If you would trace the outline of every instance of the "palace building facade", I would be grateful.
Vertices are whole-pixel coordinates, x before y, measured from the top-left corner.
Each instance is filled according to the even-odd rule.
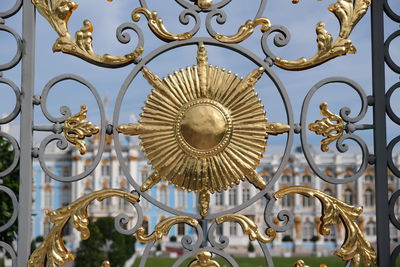
[[[328,236],[319,235],[317,230],[320,224],[321,205],[318,199],[295,194],[285,197],[274,204],[271,214],[265,214],[266,197],[261,198],[240,212],[254,221],[262,233],[267,227],[264,217],[269,215],[275,224],[280,224],[277,216],[280,211],[287,210],[293,213],[293,226],[284,233],[279,233],[273,242],[268,245],[273,256],[305,255],[315,253],[319,255],[329,255],[342,244],[346,234],[342,224],[333,227]],[[100,163],[88,177],[75,182],[60,182],[52,179],[43,172],[37,160],[34,164],[34,203],[33,232],[34,236],[47,236],[52,226],[44,214],[44,209],[54,209],[67,205],[72,201],[91,192],[107,188],[118,188],[129,192],[134,188],[129,184],[118,161],[111,137],[106,137],[106,145]],[[330,184],[317,177],[310,168],[302,153],[295,153],[291,155],[289,162],[282,175],[272,188],[271,193],[290,185],[302,185],[314,188],[354,206],[363,206],[363,213],[357,222],[367,239],[374,247],[376,244],[376,227],[374,183],[380,178],[374,176],[373,168],[369,167],[355,182],[343,184]],[[54,174],[65,177],[77,175],[90,168],[98,151],[98,139],[94,138],[88,146],[88,153],[82,156],[75,150],[61,151],[54,146],[46,150],[46,167]],[[315,161],[321,170],[343,180],[351,176],[359,167],[362,160],[361,155],[347,154],[322,153],[315,155]],[[171,185],[160,183],[147,192],[151,197],[168,206],[189,213],[198,213],[197,195],[176,189]],[[209,214],[227,210],[246,202],[256,195],[260,191],[247,182],[242,182],[236,187],[220,193],[214,193],[211,197]],[[139,185],[150,175],[152,171],[138,145],[133,139],[125,138],[121,141],[122,147],[122,155],[131,175]],[[136,211],[130,203],[116,198],[110,198],[100,202],[96,201],[89,206],[89,214],[92,219],[108,216],[115,217],[122,213],[127,214],[130,219],[128,228],[136,223]],[[215,230],[216,242],[222,234],[230,239],[226,252],[240,256],[248,254],[249,239],[243,233],[239,223],[228,222],[217,226]],[[140,204],[144,213],[143,225],[149,234],[156,224],[164,218],[173,216],[141,197]],[[180,241],[184,235],[189,235],[196,239],[196,234],[194,229],[184,224],[179,224],[171,229],[170,236],[162,245],[165,252],[170,247],[180,247]],[[281,163],[281,155],[267,155],[263,159],[257,170],[267,182],[271,179]],[[64,232],[67,246],[72,252],[79,246],[80,234],[69,225]],[[399,187],[399,180],[389,172],[389,194]],[[390,237],[393,244],[398,243],[399,233],[391,225]],[[262,253],[258,245],[254,243],[258,256]],[[400,217],[400,208],[396,206],[396,217]],[[144,245],[136,243],[137,250],[143,249]],[[400,157],[396,156],[396,164],[400,165]]]

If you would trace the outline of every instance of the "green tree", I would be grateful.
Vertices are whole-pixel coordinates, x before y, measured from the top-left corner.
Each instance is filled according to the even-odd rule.
[[[86,240],[82,240],[76,254],[75,266],[84,267],[101,266],[103,261],[107,259],[107,255],[103,249],[104,241],[103,243],[104,237],[98,226],[94,223],[90,223],[88,227],[90,231],[90,238]]]
[[[12,145],[6,138],[0,137],[0,172],[4,171],[13,163],[14,153]],[[11,198],[6,194],[0,191],[0,225],[3,225],[8,222],[12,215],[14,209]],[[4,185],[13,191],[18,199],[19,185],[19,164],[10,174],[0,178],[0,184]],[[15,239],[18,229],[17,220],[13,225],[4,232],[0,233],[0,240],[9,244]]]
[[[89,225],[91,227],[96,230],[96,235],[91,234],[91,237],[87,240],[82,241],[78,250],[76,261],[75,259],[76,266],[101,266],[101,262],[106,259],[110,261],[111,266],[115,267],[124,266],[124,264],[132,255],[135,251],[135,237],[128,235],[124,235],[118,232],[117,231],[114,226],[114,219],[110,217],[105,217],[97,219],[97,220]],[[92,260],[87,260],[86,255],[89,254],[96,254],[97,260],[95,264]]]

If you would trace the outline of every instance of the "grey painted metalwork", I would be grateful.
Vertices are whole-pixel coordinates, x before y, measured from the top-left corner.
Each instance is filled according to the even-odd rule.
[[[355,123],[361,120],[366,114],[368,105],[367,102],[367,97],[360,85],[350,79],[342,77],[332,77],[324,79],[319,82],[309,91],[304,100],[301,112],[301,142],[305,157],[313,171],[321,178],[327,182],[332,183],[347,183],[352,182],[359,178],[365,171],[368,165],[368,154],[369,156],[368,148],[364,141],[356,135],[352,133],[345,134],[340,138],[338,139],[336,144],[338,151],[343,153],[348,151],[348,146],[342,142],[348,139],[352,139],[360,146],[363,156],[361,165],[357,171],[349,178],[341,179],[330,176],[326,174],[317,166],[311,153],[309,145],[307,141],[307,116],[309,104],[314,94],[323,86],[332,83],[344,83],[354,89],[360,98],[361,104],[361,109],[356,117],[349,117],[351,110],[347,107],[340,108],[340,114],[343,120],[348,123]]]
[[[32,180],[32,157],[37,157],[44,173],[55,180],[66,182],[71,182],[86,178],[98,166],[104,152],[106,135],[113,135],[117,158],[128,182],[135,188],[135,192],[156,206],[173,215],[191,216],[201,222],[195,228],[197,235],[196,241],[190,236],[183,236],[181,244],[185,254],[175,262],[173,266],[178,266],[187,259],[193,257],[201,250],[209,251],[224,258],[232,266],[238,266],[237,262],[223,250],[229,245],[229,237],[216,235],[216,218],[229,213],[237,213],[263,198],[267,201],[264,213],[264,222],[278,232],[285,232],[294,226],[294,213],[284,209],[275,214],[274,205],[277,201],[272,194],[273,187],[280,177],[289,160],[295,134],[299,134],[305,157],[314,173],[328,183],[349,183],[358,179],[370,164],[374,164],[377,180],[375,187],[376,191],[378,259],[379,266],[394,266],[400,251],[400,245],[390,252],[389,227],[390,222],[400,231],[400,223],[394,215],[394,206],[400,195],[400,190],[395,192],[388,201],[388,187],[387,166],[396,176],[400,177],[400,170],[394,165],[392,151],[400,141],[400,135],[386,144],[386,116],[400,126],[400,115],[395,113],[390,101],[394,92],[400,87],[400,83],[395,83],[385,94],[385,62],[395,73],[400,73],[400,67],[391,56],[389,49],[393,41],[400,36],[400,31],[393,32],[384,41],[384,13],[395,22],[400,22],[400,15],[395,12],[386,0],[373,0],[371,9],[373,96],[367,96],[361,86],[351,79],[344,77],[334,77],[323,79],[312,87],[304,99],[302,105],[300,123],[295,123],[292,105],[288,93],[280,79],[273,69],[277,55],[273,53],[268,43],[269,38],[274,35],[273,44],[277,47],[286,46],[290,40],[290,31],[282,25],[274,25],[267,31],[262,34],[260,45],[263,53],[261,57],[240,45],[222,43],[211,37],[216,35],[212,23],[224,25],[229,15],[222,9],[233,1],[222,0],[215,3],[208,8],[202,9],[189,0],[175,0],[176,4],[184,8],[179,15],[179,22],[185,26],[194,21],[194,25],[188,32],[194,37],[203,25],[210,36],[195,37],[184,41],[169,41],[152,51],[146,51],[142,58],[138,58],[132,63],[136,64],[123,83],[118,93],[113,113],[112,125],[106,123],[104,105],[98,92],[90,82],[75,74],[64,74],[53,78],[45,86],[40,95],[34,95],[35,67],[35,10],[30,0],[16,0],[9,10],[0,12],[0,31],[9,33],[15,40],[17,51],[10,61],[0,65],[0,83],[12,89],[15,96],[15,104],[12,111],[4,118],[0,120],[0,125],[8,123],[20,116],[20,142],[8,134],[0,131],[0,136],[10,141],[14,152],[14,158],[10,166],[0,173],[0,178],[10,174],[20,163],[20,183],[19,200],[16,193],[4,186],[0,185],[0,193],[5,194],[11,198],[13,205],[12,215],[6,224],[0,226],[0,232],[6,231],[18,219],[18,239],[17,254],[11,245],[0,241],[0,247],[9,253],[14,266],[26,266],[30,251],[31,234]],[[196,46],[200,43],[230,50],[242,56],[258,67],[263,67],[281,98],[286,119],[291,128],[286,136],[284,152],[278,168],[265,189],[261,191],[244,203],[224,211],[210,214],[203,218],[198,214],[183,212],[162,203],[145,192],[141,192],[136,178],[129,171],[124,159],[118,132],[114,129],[119,123],[123,100],[129,87],[143,67],[170,50],[186,46]],[[64,106],[60,107],[61,116],[51,114],[47,108],[48,95],[54,86],[66,80],[71,80],[80,84],[87,88],[96,100],[100,119],[100,146],[92,163],[84,172],[70,177],[62,177],[52,172],[45,163],[46,149],[51,142],[57,142],[58,149],[65,150],[69,145],[62,134],[63,124],[72,113],[69,107]],[[349,149],[344,141],[351,139],[360,147],[362,154],[362,161],[357,171],[350,178],[340,179],[329,176],[319,169],[313,158],[308,144],[306,123],[310,103],[315,93],[324,86],[333,83],[340,83],[348,86],[358,94],[361,105],[360,111],[354,116],[350,116],[351,110],[346,107],[341,108],[340,115],[344,121],[346,133],[336,141],[336,149],[343,154]],[[145,37],[141,28],[136,23],[122,23],[116,30],[116,37],[120,43],[127,44],[132,40],[127,30],[133,30],[136,35],[136,48],[145,46]],[[130,219],[127,214],[119,214],[115,219],[114,224],[117,231],[127,235],[133,234],[143,224],[143,211],[139,202],[133,205],[137,215],[137,221],[131,229],[124,229]],[[7,25],[5,19],[14,16],[23,6],[22,36]],[[22,63],[22,80],[20,86],[6,78],[2,72],[13,68]],[[363,139],[354,132],[373,129],[374,135],[374,154],[372,155]],[[48,125],[33,125],[34,105],[40,105],[42,113],[48,121]],[[39,147],[32,147],[34,130],[50,133],[40,143]],[[359,123],[365,116],[370,105],[373,109],[374,121],[373,125]],[[145,266],[150,250],[157,242],[152,241],[147,244],[139,266]],[[268,247],[263,243],[259,242],[268,266],[274,266]],[[266,5],[266,0],[260,0],[254,19],[259,18],[263,15]],[[140,7],[149,8],[145,0],[139,0]],[[275,216],[281,223],[277,226],[273,220]],[[346,267],[352,263],[347,261]]]
[[[21,110],[20,129],[24,129],[20,134],[21,155],[20,160],[20,177],[18,225],[19,233],[18,232],[17,266],[26,266],[28,258],[30,254],[30,245],[32,233],[32,226],[30,218],[32,211],[32,189],[33,184],[32,159],[32,153],[33,133],[32,129],[33,119],[33,92],[35,76],[35,10],[31,0],[23,0],[23,32],[24,48],[22,60],[21,97]]]
[[[377,232],[378,264],[381,266],[394,266],[394,262],[390,265],[389,215],[389,211],[387,195],[388,191],[387,163],[388,157],[386,145],[386,110],[385,87],[385,69],[384,48],[385,46],[383,42],[384,38],[384,11],[383,13],[384,0],[372,1],[371,17],[372,31],[372,58],[373,90],[374,104],[373,108],[374,130],[374,151],[376,159],[375,168],[376,177],[380,178],[375,182],[376,198],[376,206]]]

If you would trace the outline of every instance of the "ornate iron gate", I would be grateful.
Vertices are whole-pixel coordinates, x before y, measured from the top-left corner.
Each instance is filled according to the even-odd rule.
[[[17,247],[0,241],[0,246],[10,255],[14,266],[51,266],[62,265],[73,259],[62,238],[63,227],[71,220],[83,239],[89,238],[87,207],[93,201],[117,196],[133,204],[137,215],[137,222],[131,230],[123,229],[128,217],[121,215],[116,218],[116,229],[123,234],[135,234],[138,240],[147,244],[140,266],[144,266],[151,247],[166,236],[173,225],[184,223],[194,228],[198,238],[192,245],[192,237],[185,237],[182,242],[184,254],[173,266],[179,266],[186,258],[197,257],[189,266],[218,266],[209,253],[222,256],[233,266],[238,266],[235,260],[223,251],[228,244],[226,239],[215,240],[214,233],[218,225],[228,221],[238,223],[251,241],[257,241],[263,252],[268,266],[274,266],[267,244],[273,241],[277,233],[286,231],[294,225],[294,215],[288,211],[279,211],[278,218],[283,224],[277,226],[272,215],[274,203],[289,194],[300,194],[318,199],[323,204],[319,233],[326,236],[334,224],[343,223],[347,237],[335,254],[353,266],[369,266],[375,262],[380,266],[394,266],[400,246],[391,251],[389,237],[389,223],[400,229],[394,210],[400,191],[396,191],[388,200],[388,169],[399,178],[400,172],[393,160],[392,150],[400,140],[398,136],[387,143],[386,116],[399,125],[400,119],[392,109],[390,98],[400,84],[387,85],[385,81],[385,65],[399,75],[400,68],[392,58],[389,49],[391,42],[400,35],[400,31],[395,31],[384,41],[384,14],[398,24],[400,17],[385,0],[339,0],[328,7],[339,21],[340,31],[336,40],[329,34],[321,21],[316,27],[318,50],[314,57],[292,61],[280,58],[271,51],[268,41],[271,34],[275,34],[274,45],[285,46],[290,40],[289,30],[282,26],[272,25],[269,19],[263,17],[266,1],[262,0],[254,17],[243,23],[234,35],[218,34],[211,24],[214,17],[219,24],[224,24],[227,16],[223,8],[230,4],[231,0],[222,0],[215,3],[211,0],[175,0],[183,9],[179,19],[182,24],[188,24],[191,17],[195,25],[190,31],[176,34],[169,32],[156,12],[150,11],[145,0],[132,13],[132,21],[147,19],[148,25],[155,36],[166,43],[153,51],[146,51],[142,29],[135,23],[122,24],[117,30],[117,38],[122,43],[129,43],[130,37],[123,32],[129,28],[137,34],[137,47],[130,53],[122,56],[100,55],[93,50],[92,40],[93,25],[86,19],[82,28],[73,35],[68,31],[68,22],[78,4],[69,0],[17,0],[9,10],[0,12],[0,30],[10,33],[16,39],[17,51],[12,60],[0,66],[0,82],[13,90],[16,100],[14,110],[0,122],[4,126],[20,116],[20,141],[5,132],[0,132],[0,136],[11,142],[14,153],[14,162],[0,173],[1,178],[9,175],[19,163],[19,194],[0,184],[0,191],[12,200],[14,210],[7,223],[0,226],[0,231],[4,232],[14,223],[18,222]],[[33,177],[32,160],[37,157],[43,170],[52,179],[71,182],[86,178],[100,162],[108,136],[113,136],[118,160],[127,181],[135,190],[131,192],[114,189],[107,189],[91,193],[59,209],[45,212],[53,226],[49,234],[40,246],[30,255]],[[40,95],[34,95],[35,67],[35,11],[45,18],[59,36],[53,46],[53,51],[72,55],[105,69],[135,65],[121,87],[115,104],[112,125],[105,121],[104,105],[95,88],[83,78],[71,74],[58,76],[48,82]],[[334,77],[321,80],[308,93],[303,101],[300,123],[295,123],[289,95],[273,68],[299,71],[319,66],[337,57],[357,52],[348,37],[370,7],[371,13],[373,94],[368,96],[357,83],[347,78]],[[289,160],[295,134],[300,135],[304,155],[316,176],[329,183],[342,184],[356,181],[371,164],[375,167],[376,183],[377,252],[365,238],[356,221],[362,210],[315,189],[302,185],[285,187],[273,193],[273,187],[280,178]],[[350,138],[358,143],[362,152],[362,162],[358,170],[347,179],[339,179],[321,170],[315,162],[307,142],[308,129],[325,137],[321,142],[321,151],[328,152],[330,143],[335,142],[338,152],[348,151],[344,141]],[[68,107],[62,107],[60,118],[51,115],[46,106],[49,92],[56,84],[65,80],[73,80],[89,88],[95,97],[99,108],[101,120],[99,128],[86,120],[87,107],[83,104],[80,112],[74,115]],[[55,174],[46,166],[44,150],[51,141],[58,141],[57,148],[66,149],[69,144],[76,146],[81,154],[86,154],[85,137],[100,135],[100,148],[90,167],[83,172],[71,177],[63,177]],[[351,117],[349,108],[342,108],[339,115],[330,112],[326,101],[319,106],[323,119],[307,124],[307,114],[311,99],[320,87],[333,83],[343,83],[354,89],[361,99],[361,109],[357,117]],[[136,124],[120,122],[121,104],[128,88],[140,71],[153,89],[144,105],[140,122]],[[123,135],[139,135],[144,152],[155,171],[142,184],[138,184],[125,163],[119,138]],[[146,66],[164,52],[184,46],[196,46],[197,52],[193,57],[197,64],[161,79]],[[198,213],[186,213],[170,207],[151,197],[146,191],[163,181],[198,195]],[[244,203],[228,210],[215,213],[209,212],[210,195],[234,187],[245,179],[261,191]],[[287,120],[281,123],[268,121],[254,87],[262,75],[267,75],[273,82],[282,99]],[[228,71],[209,65],[207,47],[220,47],[240,54],[250,60],[255,66],[244,79]],[[265,149],[268,136],[282,134],[286,137],[285,151],[277,170],[268,182],[255,171]],[[143,211],[139,201],[141,197],[170,213],[170,217],[159,222],[151,234],[147,234],[143,226]],[[260,229],[256,222],[238,212],[262,198],[266,198],[265,217],[267,229]],[[259,35],[259,29],[262,33],[261,44],[264,55],[259,56],[240,44],[252,35]],[[354,132],[373,128],[374,144],[373,154],[369,152],[367,144]],[[22,15],[22,36],[7,25],[7,19],[17,14],[21,9]],[[17,85],[7,78],[7,70],[14,68],[21,64],[21,83]],[[39,105],[50,126],[35,126],[33,115]],[[33,146],[33,134],[37,131],[54,132],[42,140],[39,147]],[[370,108],[373,112],[373,125],[358,124]],[[210,36],[197,37],[205,13],[205,28]],[[305,266],[301,260],[295,266]]]

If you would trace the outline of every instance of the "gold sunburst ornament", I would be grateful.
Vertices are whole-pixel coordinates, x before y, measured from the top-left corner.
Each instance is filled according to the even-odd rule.
[[[154,89],[145,104],[139,124],[125,124],[117,127],[117,131],[129,135],[139,135],[144,150],[150,163],[155,171],[141,186],[141,191],[146,191],[163,179],[181,189],[199,193],[200,212],[203,217],[207,215],[210,197],[209,193],[219,192],[235,186],[245,179],[260,189],[266,188],[265,180],[255,171],[265,149],[268,134],[279,134],[289,131],[289,125],[268,122],[265,113],[263,106],[253,87],[265,71],[262,67],[254,70],[244,78],[240,78],[236,75],[223,69],[209,65],[205,46],[200,42],[197,53],[197,65],[183,69],[165,78],[161,79],[145,67],[142,71],[143,75]]]

